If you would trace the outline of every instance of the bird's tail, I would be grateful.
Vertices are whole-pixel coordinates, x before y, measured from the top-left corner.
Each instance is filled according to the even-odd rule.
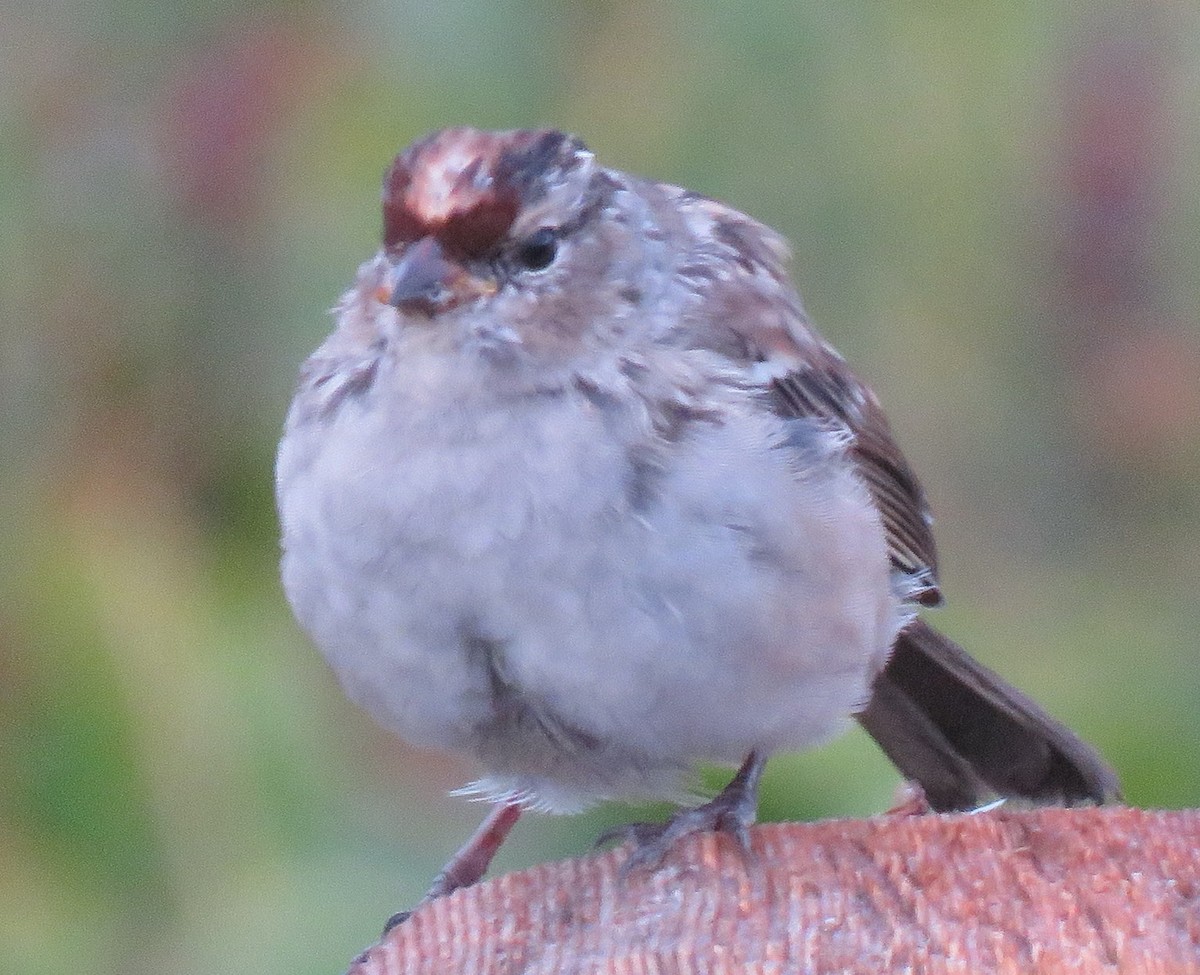
[[[972,809],[997,797],[1023,798],[1035,802],[1065,804],[1102,803],[1121,798],[1118,777],[1097,752],[1028,697],[969,656],[962,648],[919,619],[914,621],[899,637],[888,664],[876,678],[871,700],[857,718],[906,778],[918,782],[934,810]]]

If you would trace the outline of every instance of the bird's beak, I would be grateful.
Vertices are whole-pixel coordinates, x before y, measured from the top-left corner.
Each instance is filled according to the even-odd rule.
[[[377,299],[402,311],[418,313],[430,317],[440,312],[479,297],[490,296],[498,290],[494,277],[471,274],[461,263],[447,257],[439,242],[432,237],[425,237],[410,245],[397,263],[386,275],[376,292]]]

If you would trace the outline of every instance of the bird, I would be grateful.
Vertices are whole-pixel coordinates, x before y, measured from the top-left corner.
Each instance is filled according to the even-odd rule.
[[[579,138],[553,129],[485,130],[454,126],[419,139],[395,157],[382,182],[382,241],[334,309],[335,329],[301,367],[276,459],[284,590],[299,623],[323,653],[350,698],[406,742],[472,755],[483,774],[467,791],[493,804],[482,825],[432,883],[427,900],[476,882],[523,810],[573,813],[601,800],[659,798],[681,804],[667,823],[630,825],[631,866],[655,867],[686,834],[717,829],[746,847],[767,757],[824,742],[858,720],[934,811],[969,809],[1000,796],[1038,803],[1105,803],[1121,796],[1117,776],[1096,750],[918,615],[943,601],[929,502],[875,395],[811,323],[789,275],[787,242],[765,224],[703,194],[603,166]],[[739,768],[715,798],[695,805],[694,769],[705,761]]]

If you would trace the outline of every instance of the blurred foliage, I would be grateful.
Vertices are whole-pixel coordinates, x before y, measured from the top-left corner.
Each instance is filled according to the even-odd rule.
[[[0,10],[0,596],[0,970],[18,972],[338,971],[392,910],[411,902],[481,813],[444,793],[472,774],[458,759],[407,750],[353,710],[291,620],[277,583],[270,463],[295,368],[328,327],[327,309],[375,244],[378,178],[394,152],[420,133],[449,124],[554,125],[581,133],[605,161],[718,195],[777,226],[795,242],[795,272],[815,319],[878,388],[936,506],[950,604],[941,624],[1102,747],[1123,772],[1130,801],[1151,806],[1200,803],[1200,287],[1200,12],[1192,3],[762,3],[493,0],[150,4],[142,0],[18,2]],[[762,807],[771,818],[869,814],[887,806],[896,778],[859,732],[823,749],[772,763]],[[500,858],[499,870],[583,851],[600,827],[631,815],[614,806],[577,819],[530,818]]]

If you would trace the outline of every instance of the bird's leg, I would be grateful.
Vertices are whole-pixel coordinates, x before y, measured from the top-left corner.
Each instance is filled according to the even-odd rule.
[[[467,841],[451,858],[435,878],[418,907],[461,888],[473,885],[483,877],[496,853],[521,815],[523,806],[512,801],[495,805],[478,828]],[[404,911],[393,915],[384,926],[384,934],[408,918],[413,911]]]
[[[664,824],[634,823],[607,831],[598,839],[598,844],[618,837],[633,841],[634,849],[622,868],[623,875],[642,867],[653,869],[659,865],[674,844],[683,837],[695,833],[716,831],[731,835],[744,855],[750,855],[749,827],[756,821],[759,782],[767,759],[757,751],[751,751],[733,778],[713,800],[695,808],[680,810]]]

